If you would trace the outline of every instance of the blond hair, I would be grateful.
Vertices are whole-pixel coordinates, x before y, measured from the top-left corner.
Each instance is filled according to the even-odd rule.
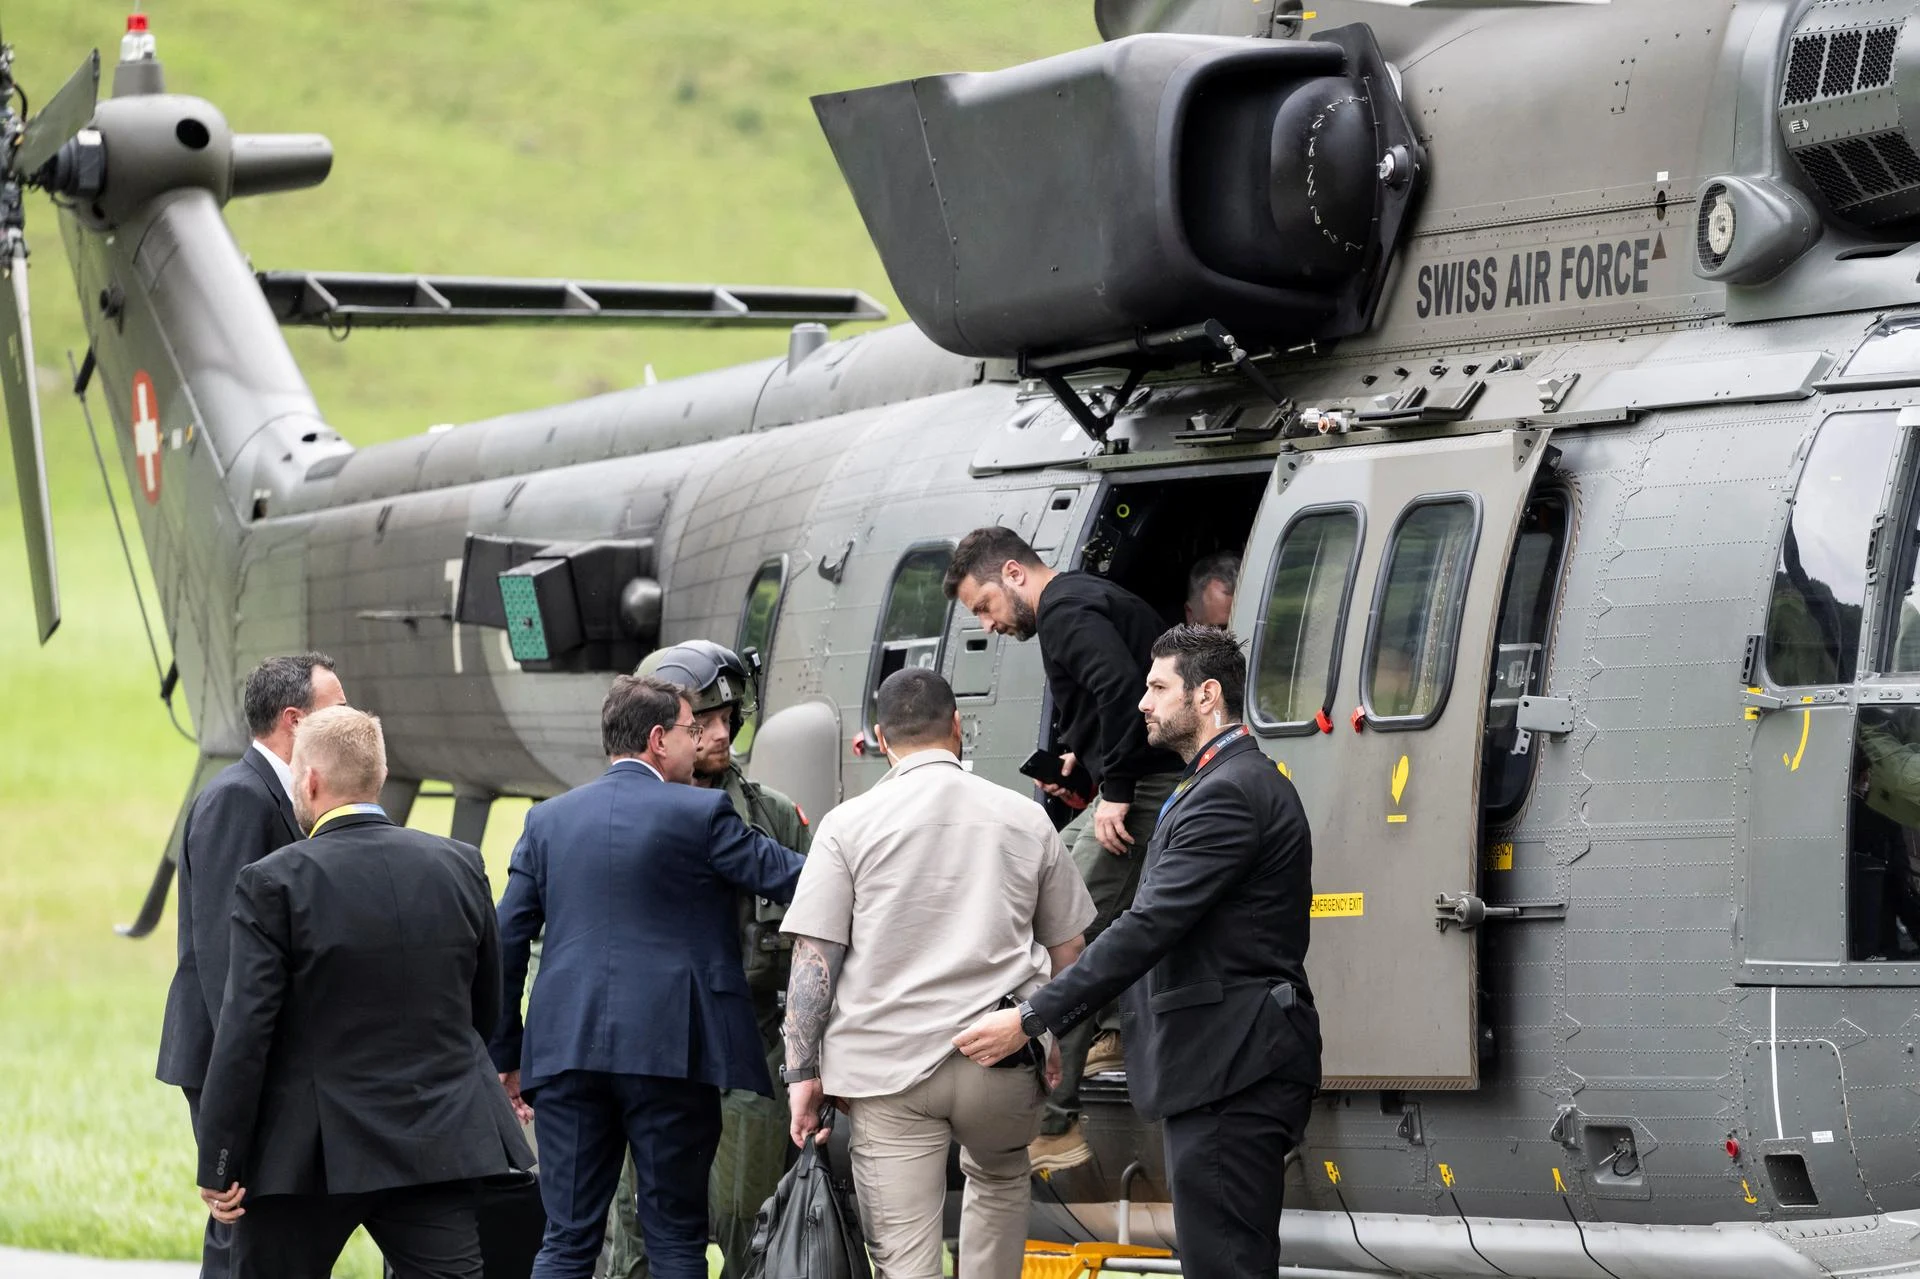
[[[386,779],[387,769],[383,734],[379,718],[346,706],[333,706],[302,718],[295,731],[291,768],[297,778],[305,768],[318,772],[329,793],[351,801],[376,801]]]

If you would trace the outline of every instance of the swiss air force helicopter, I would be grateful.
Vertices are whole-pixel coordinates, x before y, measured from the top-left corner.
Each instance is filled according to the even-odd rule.
[[[1012,68],[820,94],[816,113],[912,324],[828,342],[823,325],[877,315],[857,292],[253,271],[221,220],[226,200],[320,183],[331,157],[322,137],[235,133],[209,102],[164,93],[150,42],[132,41],[97,106],[93,60],[32,120],[5,119],[6,395],[43,639],[59,619],[24,304],[20,188],[54,193],[91,345],[78,380],[108,412],[202,752],[189,792],[246,746],[235,687],[264,654],[324,649],[387,726],[396,814],[429,778],[454,784],[458,833],[475,840],[495,797],[550,795],[600,770],[595,713],[608,679],[659,643],[707,635],[758,651],[765,673],[750,770],[820,812],[884,774],[865,711],[880,678],[907,662],[939,668],[960,694],[973,766],[1010,785],[1047,722],[1038,652],[984,632],[938,588],[954,540],[993,520],[1019,528],[1051,562],[1110,575],[1176,616],[1190,564],[1223,548],[1243,555],[1233,626],[1252,641],[1248,721],[1306,798],[1318,845],[1311,971],[1326,1029],[1326,1090],[1290,1176],[1284,1260],[1323,1274],[1737,1279],[1920,1271],[1920,597],[1920,21],[1914,0],[1620,0],[1453,3],[1101,0],[1102,45]],[[785,356],[357,450],[325,424],[279,329],[617,320],[791,325]],[[1093,1085],[1092,1163],[1036,1186],[1036,1234],[1174,1244],[1158,1146],[1112,1077]],[[172,869],[166,861],[135,932],[153,927]]]

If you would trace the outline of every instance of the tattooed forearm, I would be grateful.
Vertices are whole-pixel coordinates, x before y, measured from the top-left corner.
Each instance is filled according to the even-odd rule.
[[[798,936],[794,942],[783,1033],[787,1066],[793,1069],[817,1065],[820,1045],[831,1010],[835,985],[845,953],[844,945]]]

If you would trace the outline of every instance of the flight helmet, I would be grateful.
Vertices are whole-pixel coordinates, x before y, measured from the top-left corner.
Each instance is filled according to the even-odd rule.
[[[698,714],[725,706],[730,708],[730,733],[738,735],[746,715],[752,714],[758,705],[753,674],[746,661],[730,648],[709,640],[695,639],[653,651],[637,666],[636,675],[657,677],[691,691],[692,712]]]

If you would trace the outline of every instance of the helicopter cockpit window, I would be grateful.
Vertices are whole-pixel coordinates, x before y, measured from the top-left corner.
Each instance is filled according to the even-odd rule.
[[[1766,670],[1773,685],[1789,687],[1852,682],[1857,670],[1861,619],[1867,585],[1869,542],[1899,434],[1893,418],[1885,415],[1847,415],[1830,418],[1817,435],[1799,483],[1774,582],[1766,631]]]
[[[1536,495],[1524,508],[1510,560],[1496,636],[1497,648],[1490,677],[1483,743],[1481,798],[1486,821],[1497,825],[1519,815],[1533,775],[1534,735],[1518,727],[1517,714],[1521,697],[1540,694],[1546,682],[1546,656],[1556,595],[1567,544],[1570,511],[1565,493],[1550,491]]]
[[[1887,377],[1908,378],[1920,364],[1920,315],[1909,314],[1890,318],[1878,324],[1848,361],[1843,374],[1848,378]]]
[[[762,674],[770,668],[772,638],[786,572],[786,556],[781,556],[763,563],[750,584],[738,627],[736,648],[743,656],[750,650],[757,651]],[[734,752],[743,757],[750,753],[757,724],[757,704],[756,714],[745,717],[734,742]]]
[[[910,549],[897,567],[882,616],[876,654],[868,689],[866,721],[870,735],[872,697],[887,676],[910,665],[938,670],[942,639],[946,632],[951,604],[944,594],[943,581],[951,556],[951,546],[943,544]]]
[[[1361,532],[1360,512],[1354,507],[1304,511],[1285,529],[1274,562],[1265,613],[1255,637],[1252,719],[1260,729],[1276,732],[1314,732],[1317,717],[1330,710]]]
[[[1462,495],[1420,499],[1403,513],[1391,537],[1375,601],[1361,693],[1369,724],[1382,729],[1422,728],[1432,723],[1444,709],[1453,676],[1458,635],[1478,533],[1478,503],[1470,496]]]

